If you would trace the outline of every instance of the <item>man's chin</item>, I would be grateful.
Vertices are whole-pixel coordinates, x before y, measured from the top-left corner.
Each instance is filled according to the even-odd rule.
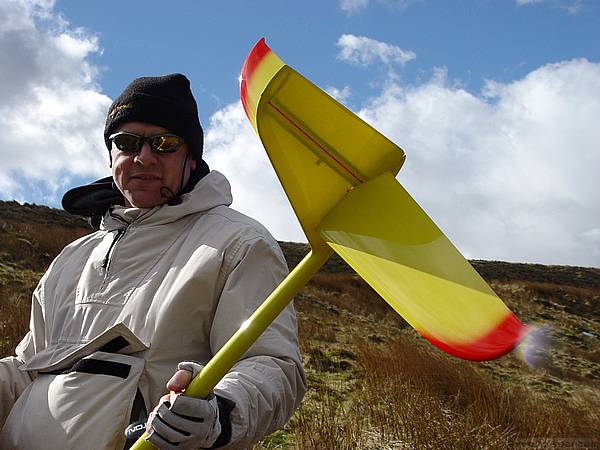
[[[131,207],[140,208],[150,208],[154,207],[159,206],[167,202],[170,199],[166,197],[161,197],[159,193],[149,193],[145,193],[127,196],[127,201]]]

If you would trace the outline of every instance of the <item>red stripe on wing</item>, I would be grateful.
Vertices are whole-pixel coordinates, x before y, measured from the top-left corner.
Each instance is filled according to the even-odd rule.
[[[271,50],[266,44],[265,39],[261,38],[251,50],[243,64],[241,72],[240,87],[240,95],[246,114],[250,117],[247,104],[248,86],[255,70],[264,58]]]
[[[468,343],[448,343],[440,341],[423,333],[422,335],[435,346],[448,353],[463,359],[475,361],[481,361],[494,359],[502,356],[511,351],[528,332],[528,327],[523,324],[513,313],[509,313],[503,321],[486,335],[475,341]]]

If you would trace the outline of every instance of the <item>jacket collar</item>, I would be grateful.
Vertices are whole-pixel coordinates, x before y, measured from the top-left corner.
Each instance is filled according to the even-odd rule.
[[[113,205],[104,216],[100,225],[101,230],[110,231],[121,228],[134,222],[138,226],[149,226],[160,225],[176,221],[188,215],[209,210],[218,206],[229,206],[232,202],[231,187],[224,175],[217,171],[212,170],[197,183],[193,190],[181,196],[181,203],[174,205],[163,205],[152,208],[128,208],[118,205]]]

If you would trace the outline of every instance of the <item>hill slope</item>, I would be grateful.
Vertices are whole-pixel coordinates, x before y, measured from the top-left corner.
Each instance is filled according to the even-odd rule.
[[[434,449],[507,448],[559,448],[568,444],[572,448],[600,448],[597,432],[600,427],[600,269],[472,260],[473,265],[505,301],[525,322],[543,327],[547,344],[529,349],[528,364],[515,352],[498,360],[484,363],[461,361],[443,354],[421,338],[367,285],[338,258],[332,258],[295,299],[301,343],[310,389],[302,406],[288,425],[254,447],[259,448],[430,448]],[[47,207],[0,201],[0,351],[2,356],[10,354],[27,327],[30,294],[46,267],[65,244],[91,231],[85,221]],[[280,242],[291,267],[309,250],[304,244]]]

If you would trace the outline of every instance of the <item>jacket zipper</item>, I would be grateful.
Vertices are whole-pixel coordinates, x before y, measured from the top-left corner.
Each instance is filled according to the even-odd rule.
[[[114,248],[118,242],[122,237],[125,233],[127,229],[127,227],[119,229],[118,229],[116,234],[103,260],[102,259],[101,267],[107,271],[105,272],[108,272],[108,268],[110,264],[110,258],[114,250]]]

